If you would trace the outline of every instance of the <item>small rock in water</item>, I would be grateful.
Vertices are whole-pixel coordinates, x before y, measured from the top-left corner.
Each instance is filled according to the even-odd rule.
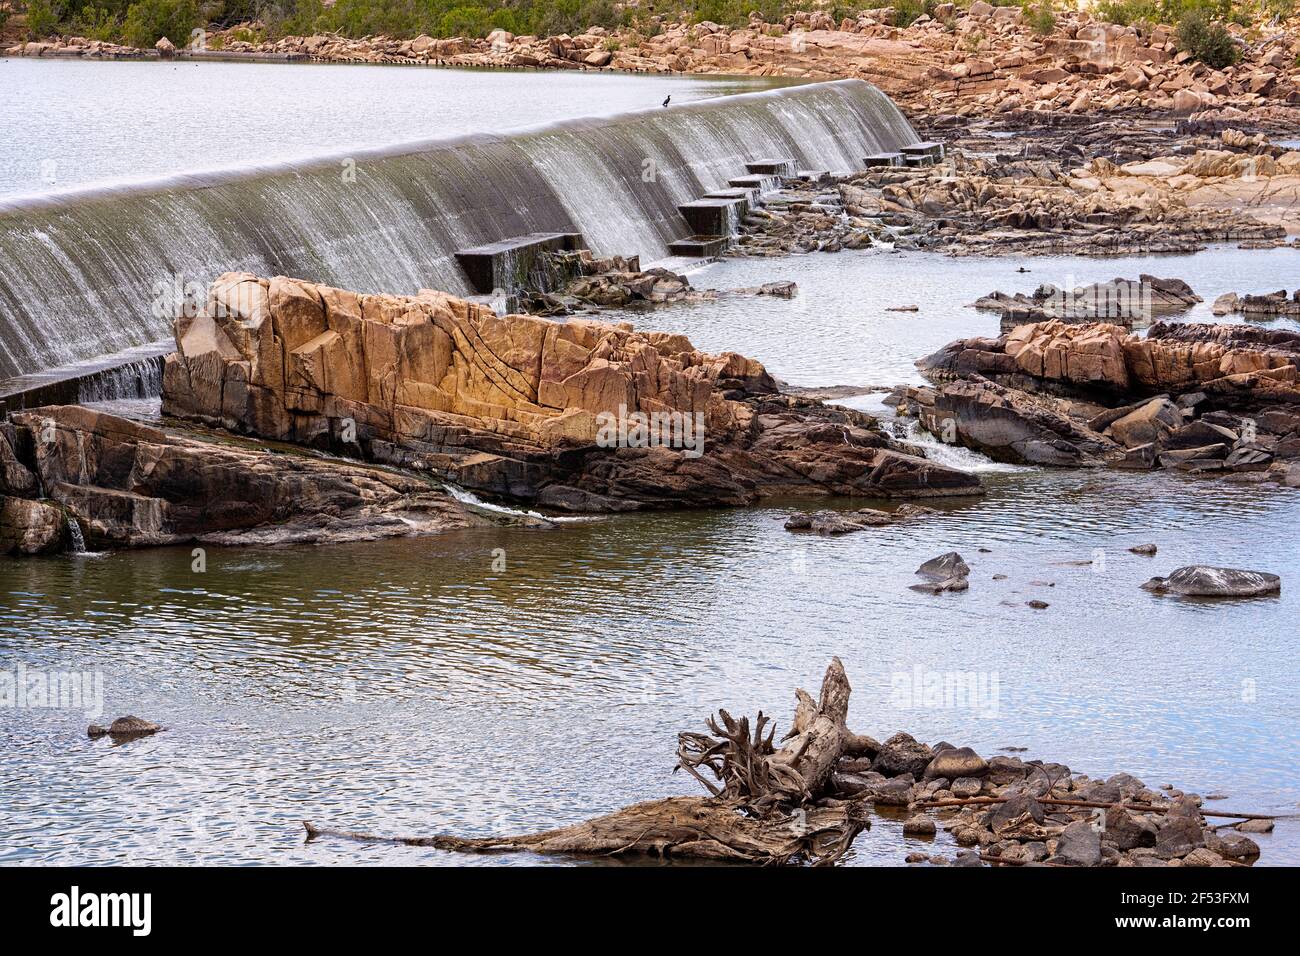
[[[916,574],[936,581],[942,581],[957,577],[966,577],[970,570],[958,552],[950,552],[925,562],[917,569]]]
[[[998,581],[1007,579],[1008,576],[1005,574],[995,574],[992,576],[992,580]]]
[[[1258,596],[1280,592],[1280,577],[1271,573],[1247,570],[1201,566],[1197,565],[1178,568],[1167,577],[1154,577],[1140,587],[1145,590],[1161,593],[1170,593],[1183,596],[1216,597],[1245,597]]]
[[[1154,556],[1158,550],[1155,544],[1148,543],[1132,547],[1128,550],[1132,553],[1145,556]]]
[[[906,855],[905,860],[906,863],[922,863],[927,861],[928,857],[926,854],[918,852],[913,852]]]
[[[1046,609],[1050,607],[1049,603],[1035,599],[1026,602],[1026,606],[1036,609]]]
[[[935,822],[929,817],[923,814],[918,814],[905,821],[903,827],[903,835],[914,836],[935,836],[937,828]]]
[[[1272,819],[1254,818],[1242,822],[1236,829],[1241,832],[1250,833],[1271,833],[1274,828],[1274,822]]]
[[[108,728],[91,724],[87,729],[87,735],[93,738],[108,735],[119,737],[129,737],[149,735],[165,729],[162,726],[132,715],[128,715],[114,720]]]
[[[962,798],[970,798],[978,795],[982,787],[982,782],[976,778],[966,777],[954,781],[950,788],[955,797]]]
[[[968,590],[970,584],[965,576],[948,578],[941,581],[929,581],[910,586],[909,589],[923,593],[938,594],[949,591],[955,592]]]
[[[919,306],[915,305],[902,305],[904,306],[888,307],[884,311],[897,312],[919,312]]]

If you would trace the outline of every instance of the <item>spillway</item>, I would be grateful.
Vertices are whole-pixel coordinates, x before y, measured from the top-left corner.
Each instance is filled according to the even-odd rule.
[[[363,291],[412,293],[423,287],[472,293],[455,251],[533,233],[579,233],[597,254],[639,254],[645,262],[667,257],[669,244],[690,232],[678,208],[746,172],[745,162],[767,157],[792,158],[801,169],[860,170],[865,157],[917,142],[918,136],[895,105],[872,84],[844,79],[509,132],[413,142],[375,150],[51,194],[0,200],[0,379],[38,372],[145,345],[170,334],[169,311],[158,305],[177,287],[199,288],[225,270],[283,274]],[[214,155],[228,155],[239,143],[217,138],[210,146]]]

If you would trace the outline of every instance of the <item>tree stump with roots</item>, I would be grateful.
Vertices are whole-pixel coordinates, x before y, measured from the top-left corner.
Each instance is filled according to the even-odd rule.
[[[706,723],[709,733],[679,733],[677,768],[687,771],[709,791],[709,796],[681,796],[643,802],[575,825],[526,835],[468,838],[447,835],[394,837],[325,828],[304,822],[309,838],[332,836],[372,842],[387,842],[464,852],[487,853],[516,851],[584,856],[645,855],[749,864],[784,865],[793,863],[830,864],[841,858],[869,820],[860,801],[833,799],[826,794],[832,771],[840,757],[857,751],[857,738],[846,727],[850,686],[841,661],[835,657],[826,671],[818,700],[797,689],[794,720],[779,749],[774,743],[775,727],[768,716],[734,718],[723,709]]]

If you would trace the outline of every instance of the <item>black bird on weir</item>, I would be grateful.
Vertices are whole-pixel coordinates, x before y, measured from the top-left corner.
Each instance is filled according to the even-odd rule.
[[[671,94],[669,94],[662,103],[662,107],[667,107],[671,99]]]

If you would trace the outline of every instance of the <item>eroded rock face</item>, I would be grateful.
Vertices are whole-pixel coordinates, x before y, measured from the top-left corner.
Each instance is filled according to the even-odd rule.
[[[943,440],[980,450],[996,461],[1023,464],[1084,467],[1096,465],[1118,450],[1113,442],[1066,415],[1051,402],[1023,390],[1003,386],[984,379],[972,379],[946,383],[934,390],[907,389],[910,406],[926,429]]]
[[[413,296],[365,295],[288,279],[227,273],[213,283],[204,313],[176,321],[177,352],[167,359],[164,378],[164,412],[246,433],[324,447],[443,476],[465,486],[575,512],[689,505],[746,504],[766,495],[811,493],[905,497],[979,493],[978,479],[931,463],[875,431],[873,419],[855,412],[779,394],[762,364],[734,353],[702,354],[682,335],[634,331],[630,325],[495,314],[490,309],[435,291]]]
[[[225,544],[323,543],[425,533],[491,524],[424,479],[375,468],[270,451],[242,443],[207,441],[179,435],[78,406],[54,406],[13,413],[5,427],[30,452],[30,471],[49,501],[5,497],[3,530],[14,512],[44,514],[52,526],[35,543],[49,539],[49,547],[61,546],[66,515],[76,519],[90,548],[175,544],[194,540]]]
[[[997,460],[1035,464],[1080,465],[1105,463],[1131,469],[1165,468],[1200,473],[1262,473],[1257,480],[1289,481],[1291,461],[1300,456],[1300,333],[1241,326],[1155,323],[1146,336],[1132,335],[1116,325],[1101,323],[1074,325],[1053,321],[1023,325],[999,339],[977,338],[957,341],[916,363],[934,387],[896,389],[899,413],[913,413],[938,437],[979,449]]]

